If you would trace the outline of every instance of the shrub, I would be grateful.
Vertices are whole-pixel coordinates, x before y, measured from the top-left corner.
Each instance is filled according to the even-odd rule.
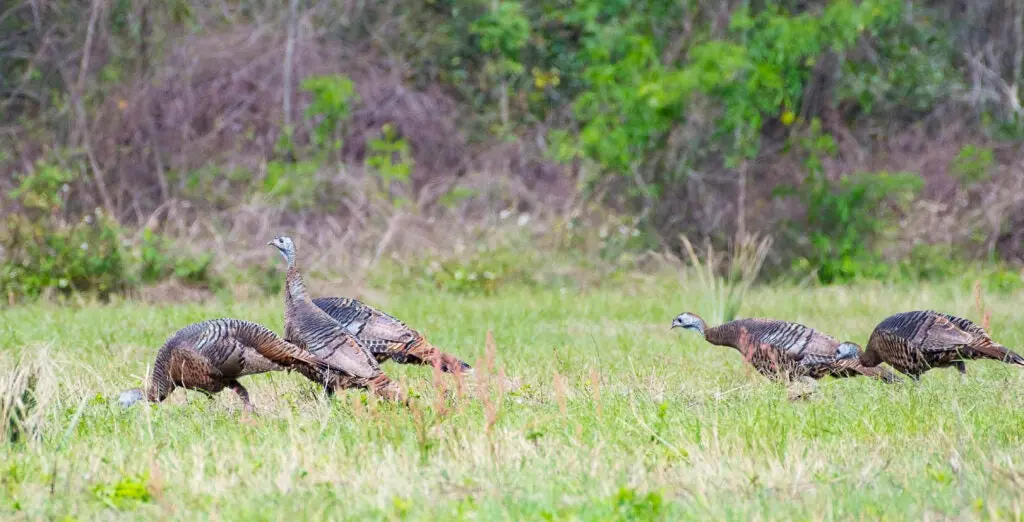
[[[346,124],[359,98],[353,80],[343,75],[311,75],[302,80],[301,89],[310,94],[312,99],[304,114],[307,126],[311,129],[310,143],[296,143],[294,128],[285,127],[279,136],[274,150],[278,157],[267,162],[260,190],[272,202],[285,204],[290,210],[296,211],[315,208],[321,203],[326,189],[325,183],[317,176],[321,169],[330,169],[339,158]]]
[[[338,74],[334,75],[311,76],[302,81],[302,90],[312,94],[313,99],[306,111],[306,118],[317,123],[313,135],[314,144],[320,147],[333,150],[339,150],[342,144],[339,136],[342,124],[346,122],[351,113],[353,104],[358,101],[358,95],[355,90],[355,85],[347,76]]]
[[[492,295],[501,287],[511,283],[530,283],[528,271],[523,269],[523,255],[514,249],[503,249],[480,249],[463,256],[458,256],[444,260],[431,262],[424,271],[425,276],[436,288],[456,293]]]
[[[397,134],[395,126],[389,122],[381,126],[380,136],[367,140],[367,153],[364,162],[368,172],[374,173],[379,184],[377,188],[380,192],[392,205],[396,209],[412,206],[411,176],[414,165],[408,142]]]
[[[923,180],[916,173],[856,173],[832,181],[824,172],[823,159],[836,153],[836,144],[831,136],[822,132],[820,121],[814,119],[804,133],[791,137],[789,146],[804,157],[804,164],[808,172],[804,182],[796,186],[780,186],[774,192],[775,197],[795,197],[805,210],[803,220],[783,222],[784,233],[791,239],[795,256],[791,265],[795,273],[815,272],[819,282],[826,284],[847,282],[860,278],[882,279],[890,275],[890,265],[884,261],[874,243],[896,216],[895,209],[909,202],[922,188]]]
[[[956,260],[952,248],[942,245],[919,244],[914,246],[906,257],[899,262],[899,276],[903,279],[914,281],[927,280],[938,280],[954,276],[963,268],[963,263]]]
[[[7,216],[7,233],[2,237],[6,258],[0,273],[0,286],[9,294],[34,297],[53,290],[66,295],[76,292],[94,293],[105,300],[111,293],[124,290],[127,280],[127,260],[121,246],[117,227],[97,211],[74,224],[39,223],[17,213]]]
[[[994,162],[994,155],[992,149],[968,144],[961,149],[950,164],[950,174],[966,186],[991,179]]]
[[[794,14],[777,3],[765,3],[759,8],[741,7],[732,12],[727,36],[718,39],[693,38],[696,43],[687,49],[685,61],[665,63],[665,47],[669,42],[647,32],[651,22],[640,9],[630,9],[615,26],[603,24],[597,10],[583,15],[586,53],[581,53],[586,66],[582,74],[586,87],[575,97],[572,108],[580,129],[574,140],[565,133],[552,133],[554,156],[564,161],[580,155],[595,162],[604,176],[619,175],[632,179],[629,198],[642,201],[642,217],[656,210],[669,188],[685,177],[701,154],[693,149],[706,149],[718,152],[727,168],[740,170],[760,154],[765,123],[777,120],[792,124],[813,77],[814,65],[824,53],[850,50],[864,36],[874,34],[898,21],[903,5],[893,0],[849,1],[828,2],[820,11]],[[700,126],[704,137],[696,138],[675,159],[661,165],[681,124]],[[700,99],[717,109],[712,125],[702,123],[708,114],[698,109]]]
[[[790,234],[806,238],[802,245],[803,252],[794,261],[793,268],[799,272],[815,271],[820,282],[826,284],[847,282],[860,278],[883,278],[889,274],[889,265],[883,260],[874,243],[892,216],[892,206],[903,203],[924,185],[919,175],[912,173],[860,173],[847,176],[837,181],[829,180],[823,173],[812,171],[800,186],[781,189],[776,193],[795,196],[806,208],[803,223],[788,223],[787,230]]]
[[[23,177],[18,186],[10,195],[11,203],[21,207],[21,212],[12,212],[5,217],[6,229],[0,232],[0,244],[3,248],[4,257],[0,272],[0,290],[9,295],[33,297],[52,292],[68,295],[74,292],[93,293],[105,299],[112,293],[124,289],[128,280],[128,258],[122,246],[118,227],[98,209],[73,222],[66,221],[64,217],[69,184],[75,181],[75,173],[56,165],[41,162],[33,172]]]
[[[133,252],[124,240],[121,228],[98,208],[73,221],[65,219],[69,185],[77,181],[73,171],[54,164],[39,162],[33,172],[22,177],[18,186],[10,195],[10,204],[19,208],[4,217],[6,226],[0,233],[0,245],[3,255],[0,265],[0,291],[11,299],[15,297],[35,297],[54,293],[64,296],[79,293],[95,295],[105,301],[112,294],[147,283],[173,278],[192,284],[215,285],[217,281],[211,272],[212,254],[190,256],[173,253],[173,246],[166,240],[148,230],[144,231],[137,252]]]
[[[995,267],[984,271],[980,276],[980,280],[984,286],[985,290],[1001,294],[1010,294],[1024,288],[1024,278],[1021,273],[1015,270],[1004,267]]]
[[[913,22],[905,15],[915,13],[923,19],[927,16],[928,7],[914,5],[912,13],[905,13],[893,24],[881,27],[874,38],[865,41],[861,52],[850,53],[841,65],[837,85],[837,94],[841,102],[854,102],[855,112],[861,115],[886,121],[897,119],[912,120],[926,115],[962,87],[964,74],[954,67],[956,58],[961,52],[950,32],[950,24]]]
[[[190,284],[211,287],[219,286],[220,281],[211,271],[213,256],[210,252],[193,256],[174,252],[175,248],[168,240],[154,233],[149,229],[144,229],[136,258],[138,280],[143,283],[152,283],[172,278]]]

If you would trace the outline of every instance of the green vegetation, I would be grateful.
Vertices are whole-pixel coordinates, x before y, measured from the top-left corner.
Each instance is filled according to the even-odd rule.
[[[785,227],[796,250],[801,253],[794,261],[793,271],[798,274],[816,271],[818,280],[825,284],[850,282],[859,278],[883,279],[889,276],[889,265],[877,250],[876,242],[887,230],[895,215],[912,200],[923,184],[919,175],[912,173],[855,173],[836,181],[829,180],[822,169],[822,156],[835,153],[835,143],[831,136],[820,134],[820,125],[817,121],[812,124],[810,135],[797,140],[797,148],[806,151],[805,165],[809,175],[796,187],[782,186],[775,191],[776,196],[791,196],[796,198],[806,210],[803,223],[787,223]]]
[[[120,302],[103,307],[59,307],[43,304],[0,311],[0,367],[13,368],[21,356],[36,359],[33,415],[38,437],[0,444],[0,516],[7,518],[221,519],[344,518],[508,520],[905,519],[1017,519],[1023,502],[1017,462],[1024,439],[1024,372],[995,362],[970,363],[965,382],[952,370],[929,372],[918,385],[888,386],[865,379],[824,380],[810,400],[790,401],[784,388],[760,377],[732,350],[708,345],[689,332],[668,331],[670,319],[683,310],[710,314],[717,298],[671,278],[638,278],[593,292],[506,289],[498,298],[416,290],[362,296],[422,329],[432,341],[473,362],[482,376],[475,387],[467,382],[461,398],[451,377],[441,379],[449,392],[441,399],[428,369],[386,363],[385,368],[418,396],[412,410],[377,402],[354,390],[328,401],[298,374],[273,374],[246,378],[258,411],[251,425],[242,421],[239,400],[227,391],[211,400],[178,390],[163,404],[122,411],[114,399],[120,390],[138,384],[164,338],[183,325],[217,315],[252,319],[282,331],[281,298],[154,307]],[[841,338],[863,342],[877,321],[896,310],[932,307],[980,320],[968,280],[961,284],[886,287],[877,285],[804,289],[788,287],[749,289],[741,315],[782,317],[817,326]],[[1024,322],[1013,296],[989,296],[992,335],[1009,346],[1024,346]],[[493,373],[488,373],[486,332],[494,336]],[[5,398],[27,386],[1,379]]]
[[[725,3],[693,0],[431,0],[424,2],[168,2],[13,0],[0,9],[0,502],[1,518],[252,518],[523,519],[561,520],[1022,518],[1023,374],[995,363],[973,363],[965,383],[952,372],[932,372],[919,384],[893,388],[863,379],[826,380],[811,400],[790,402],[784,389],[752,373],[736,354],[667,329],[673,315],[689,309],[714,322],[752,314],[795,320],[861,343],[878,321],[894,311],[931,307],[981,320],[981,292],[989,293],[993,335],[1010,347],[1024,344],[1015,302],[1024,286],[1024,114],[1018,87],[1023,81],[1024,4],[999,0],[763,0]],[[209,401],[179,391],[164,405],[121,411],[110,397],[140,381],[163,339],[187,323],[224,315],[258,321],[280,332],[283,273],[264,243],[278,232],[296,237],[311,287],[326,278],[422,329],[436,344],[477,363],[481,380],[473,389],[438,391],[429,369],[387,365],[388,372],[410,386],[418,404],[407,410],[352,392],[327,401],[299,376],[278,374],[249,379],[261,415],[244,424],[230,392]],[[135,297],[192,304],[139,305]],[[490,330],[497,344],[493,359],[484,342]]]
[[[68,185],[76,179],[73,172],[56,164],[40,162],[34,172],[22,177],[18,186],[10,195],[13,203],[20,207],[18,212],[8,213],[5,218],[6,228],[0,232],[0,245],[5,255],[0,270],[0,291],[10,299],[57,293],[66,296],[76,293],[92,294],[106,300],[113,293],[171,278],[175,278],[188,284],[214,286],[218,283],[209,270],[213,255],[207,254],[193,257],[177,254],[175,245],[144,228],[137,248],[132,248],[117,225],[99,209],[74,219],[69,211]]]
[[[1024,8],[998,0],[908,2],[901,0],[774,0],[743,2],[586,0],[581,2],[444,0],[408,4],[324,2],[271,5],[244,1],[215,6],[176,1],[155,4],[17,0],[0,17],[0,178],[5,218],[42,202],[22,199],[22,180],[37,179],[35,190],[61,208],[62,225],[16,216],[2,250],[4,289],[19,295],[83,291],[103,296],[137,287],[130,256],[109,245],[102,253],[71,253],[69,244],[136,244],[145,228],[173,243],[216,245],[220,258],[143,269],[148,278],[202,279],[224,267],[249,275],[252,243],[224,231],[300,229],[318,248],[341,236],[357,265],[375,266],[386,257],[442,257],[493,224],[500,211],[527,212],[550,231],[616,214],[636,233],[591,253],[611,262],[666,249],[683,256],[677,237],[708,238],[719,252],[748,235],[773,236],[775,248],[765,276],[817,280],[820,284],[930,277],[946,262],[1018,265],[1024,257],[1021,152],[1021,48]],[[24,240],[52,253],[53,265],[24,277],[35,257]]]

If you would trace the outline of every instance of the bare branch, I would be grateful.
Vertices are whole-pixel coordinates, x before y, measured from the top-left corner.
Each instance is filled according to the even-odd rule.
[[[283,77],[283,103],[284,121],[286,132],[290,132],[292,127],[292,112],[291,105],[292,101],[293,79],[293,60],[297,27],[297,18],[298,0],[290,0],[287,33],[287,38],[284,61]]]

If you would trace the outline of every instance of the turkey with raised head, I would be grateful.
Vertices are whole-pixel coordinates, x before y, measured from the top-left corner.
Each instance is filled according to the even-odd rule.
[[[288,263],[285,290],[285,339],[305,349],[342,370],[327,372],[300,370],[307,378],[324,385],[326,392],[332,394],[340,389],[355,387],[367,388],[376,394],[387,399],[405,401],[405,393],[382,372],[377,361],[363,343],[329,315],[314,304],[308,294],[296,263],[296,250],[293,240],[286,236],[278,236],[268,243],[278,249]]]

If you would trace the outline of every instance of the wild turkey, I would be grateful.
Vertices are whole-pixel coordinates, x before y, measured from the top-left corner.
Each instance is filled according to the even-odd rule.
[[[296,263],[296,250],[292,239],[286,236],[278,236],[268,243],[278,249],[284,257],[288,266],[285,290],[285,339],[309,351],[343,370],[343,372],[320,372],[310,369],[298,369],[307,378],[324,385],[327,393],[332,394],[338,390],[353,387],[367,388],[386,399],[405,401],[405,394],[381,370],[376,360],[365,346],[329,315],[314,304],[308,295]]]
[[[892,315],[877,325],[870,337],[865,349],[859,356],[859,362],[871,368],[885,362],[897,370],[918,380],[922,374],[932,368],[955,366],[962,375],[966,374],[965,360],[976,359],[995,359],[1019,366],[1024,366],[1024,358],[992,340],[980,326],[966,319],[933,311],[912,311]]]
[[[363,343],[380,364],[389,359],[401,364],[437,364],[442,371],[449,373],[472,370],[471,366],[453,355],[443,352],[431,344],[418,332],[391,315],[378,310],[356,299],[335,297],[324,297],[311,300],[314,304],[329,315]]]
[[[180,329],[168,339],[157,353],[149,386],[145,392],[140,388],[126,390],[118,397],[121,405],[127,407],[145,398],[152,402],[161,402],[177,387],[202,391],[211,395],[229,387],[239,395],[247,412],[253,409],[247,390],[237,381],[239,377],[266,372],[297,368],[313,371],[317,368],[331,368],[330,364],[286,341],[261,325],[243,320],[224,318],[195,323]]]
[[[884,368],[868,368],[856,363],[855,356],[857,349],[853,343],[841,343],[832,337],[801,324],[771,319],[751,318],[734,320],[709,329],[704,320],[695,314],[686,312],[673,319],[672,328],[680,327],[697,331],[711,344],[736,348],[763,375],[773,380],[800,378],[819,379],[827,375],[840,378],[862,375],[877,378],[890,383],[900,381],[896,375]]]

